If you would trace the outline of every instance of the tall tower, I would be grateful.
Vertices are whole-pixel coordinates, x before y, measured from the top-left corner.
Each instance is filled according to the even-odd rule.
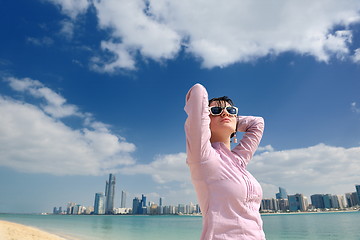
[[[106,213],[105,212],[105,195],[104,197],[103,193],[97,193],[95,194],[94,209],[94,214],[98,215]]]
[[[121,198],[121,208],[125,208],[126,206],[126,192],[124,191],[122,191]]]
[[[115,182],[115,177],[113,174],[109,174],[109,179],[106,183],[106,187],[105,191],[106,197],[106,203],[105,214],[114,214],[114,200],[115,190],[115,186],[116,180]]]

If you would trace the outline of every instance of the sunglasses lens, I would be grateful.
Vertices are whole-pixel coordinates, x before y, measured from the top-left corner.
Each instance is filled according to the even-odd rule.
[[[210,109],[212,114],[217,115],[221,114],[222,110],[222,108],[220,107],[211,107]]]
[[[226,109],[228,113],[232,115],[236,115],[237,113],[237,109],[234,107],[227,107]]]

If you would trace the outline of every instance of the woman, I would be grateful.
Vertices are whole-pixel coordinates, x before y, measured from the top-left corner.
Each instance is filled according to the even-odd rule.
[[[234,239],[265,239],[259,209],[262,196],[261,186],[251,174],[246,170],[246,166],[257,149],[263,133],[264,123],[262,117],[249,117],[237,116],[237,108],[233,106],[232,101],[226,97],[209,100],[206,89],[200,84],[196,84],[187,92],[185,110],[188,116],[185,125],[187,148],[187,163],[190,169],[192,179],[203,216],[203,228],[201,240]],[[239,143],[231,152],[230,147],[231,137],[237,132],[246,132]]]

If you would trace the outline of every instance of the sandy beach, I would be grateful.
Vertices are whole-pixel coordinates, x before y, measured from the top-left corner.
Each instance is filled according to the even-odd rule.
[[[3,240],[65,240],[67,239],[48,233],[43,231],[36,228],[23,225],[19,224],[0,220],[0,239]]]

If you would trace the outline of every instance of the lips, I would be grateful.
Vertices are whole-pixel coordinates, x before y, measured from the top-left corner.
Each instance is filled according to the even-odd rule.
[[[230,122],[231,120],[229,118],[225,118],[220,121],[222,122]]]

